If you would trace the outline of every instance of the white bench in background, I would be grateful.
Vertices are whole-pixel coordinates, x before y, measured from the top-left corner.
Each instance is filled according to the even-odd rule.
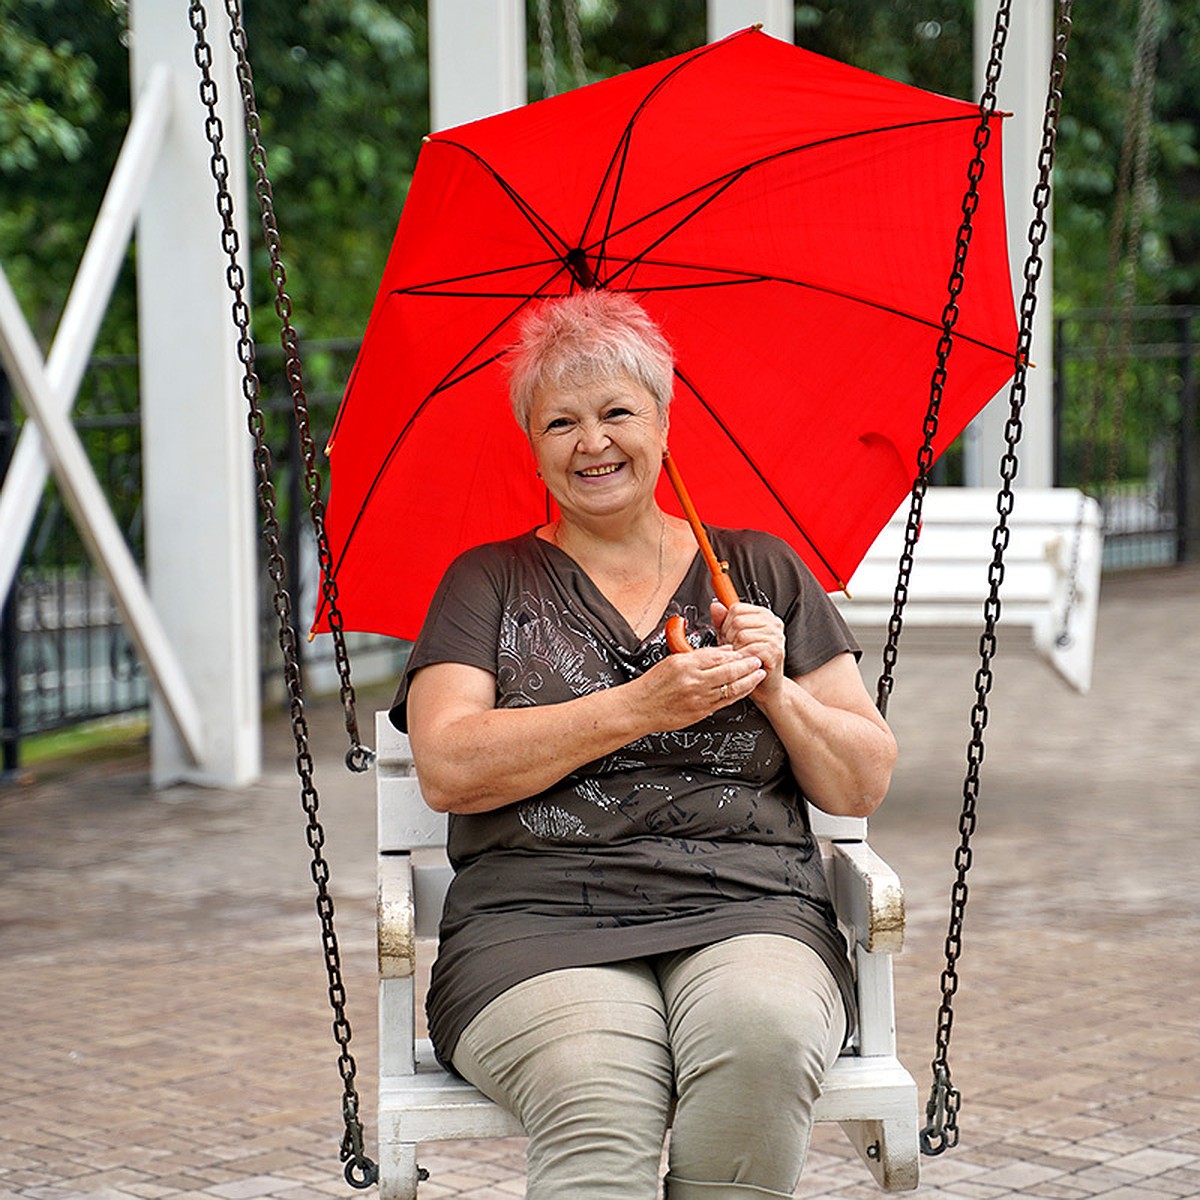
[[[446,817],[428,810],[421,797],[406,738],[379,712],[377,718],[379,1020],[380,1054],[378,1134],[381,1200],[415,1200],[418,1183],[418,1146],[429,1141],[523,1136],[515,1117],[436,1063],[429,1042],[416,1037],[418,939],[435,938],[451,871],[445,859]],[[855,955],[860,1024],[852,1046],[833,1066],[816,1109],[816,1120],[839,1122],[881,1188],[887,1191],[913,1190],[918,1184],[918,1102],[915,1082],[896,1056],[891,956],[901,950],[904,932],[904,897],[898,876],[866,845],[866,820],[830,817],[810,808],[814,833],[820,840],[838,917]]]
[[[1009,518],[1010,540],[1004,556],[1000,630],[1015,625],[1030,627],[1034,646],[1079,692],[1087,692],[1091,685],[1102,557],[1101,513],[1098,503],[1074,488],[1017,489]],[[984,488],[935,487],[927,491],[904,619],[905,627],[982,627],[984,602],[989,592],[989,567],[993,559],[992,533],[998,519],[996,491]],[[878,537],[848,584],[850,598],[834,593],[833,598],[853,628],[888,626],[909,506],[907,502]]]

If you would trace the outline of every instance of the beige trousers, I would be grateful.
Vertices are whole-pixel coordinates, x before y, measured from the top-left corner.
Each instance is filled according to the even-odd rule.
[[[807,1153],[813,1104],[845,1038],[845,1014],[836,982],[816,952],[794,939],[775,935],[749,935],[657,958],[550,972],[518,984],[489,1004],[465,1029],[453,1058],[456,1069],[480,1090],[518,1115],[528,1134],[527,1200],[657,1200],[663,1143],[674,1102],[665,1195],[670,1200],[731,1200],[793,1196]]]

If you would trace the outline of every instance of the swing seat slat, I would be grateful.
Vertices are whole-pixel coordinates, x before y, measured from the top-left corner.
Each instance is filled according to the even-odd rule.
[[[1074,488],[1017,489],[1004,554],[1000,631],[1011,625],[1030,629],[1034,648],[1077,690],[1085,694],[1091,685],[1102,559],[1101,513],[1098,503]],[[989,593],[989,572],[994,557],[993,534],[998,518],[996,492],[987,488],[932,487],[926,494],[904,615],[904,625],[932,628],[983,627],[983,604]],[[887,626],[892,614],[898,560],[903,549],[907,504],[880,533],[848,584],[851,598],[832,596],[853,629]]]

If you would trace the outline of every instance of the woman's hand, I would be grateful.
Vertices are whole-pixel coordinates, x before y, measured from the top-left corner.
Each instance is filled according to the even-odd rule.
[[[786,678],[784,670],[786,643],[783,621],[769,609],[748,603],[740,602],[728,608],[720,602],[713,600],[711,608],[713,626],[717,630],[722,645],[729,647],[741,654],[752,656],[760,661],[764,669],[763,678],[749,697],[760,704],[768,703],[780,694]]]
[[[763,678],[749,695],[770,722],[786,748],[793,774],[809,801],[834,814],[864,816],[875,810],[886,792],[896,756],[896,744],[891,732],[866,691],[852,654],[840,654],[809,673],[789,679],[784,670],[786,639],[783,621],[768,609],[741,602],[728,607],[713,601],[712,618],[722,644],[740,654],[751,655],[763,663]]]
[[[651,733],[679,730],[752,693],[766,675],[758,658],[727,647],[707,647],[686,655],[671,655],[629,683],[599,690],[561,703],[502,709],[495,708],[495,675],[479,668],[459,663],[435,663],[418,670],[410,683],[407,708],[410,739],[426,802],[437,811],[464,813],[490,811],[541,792],[578,768]]]
[[[686,654],[670,654],[636,680],[625,686],[635,691],[640,708],[649,727],[658,732],[674,731],[688,727],[726,706],[749,696],[761,685],[766,675],[762,661],[753,653],[723,645],[698,649]]]

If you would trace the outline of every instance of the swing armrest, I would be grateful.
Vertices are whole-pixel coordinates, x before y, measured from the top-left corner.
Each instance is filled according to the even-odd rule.
[[[833,871],[832,886],[835,907],[841,921],[852,930],[854,940],[868,953],[897,954],[903,947],[905,924],[904,894],[898,875],[865,842],[834,842],[831,846]]]
[[[412,977],[416,969],[416,936],[411,857],[406,853],[383,853],[378,858],[377,929],[379,972],[381,979],[393,979]]]

